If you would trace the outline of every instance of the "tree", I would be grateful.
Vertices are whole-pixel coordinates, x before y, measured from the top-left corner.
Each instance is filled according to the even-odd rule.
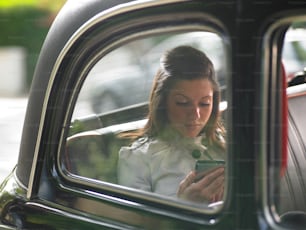
[[[43,41],[55,16],[66,1],[67,0],[0,0],[0,29],[1,33],[0,40],[0,46],[23,46],[26,52],[26,91],[30,86],[35,67]]]

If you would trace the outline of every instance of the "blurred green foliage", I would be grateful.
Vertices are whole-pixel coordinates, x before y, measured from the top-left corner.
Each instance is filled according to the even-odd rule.
[[[31,6],[31,7],[47,9],[54,12],[57,12],[62,6],[66,1],[67,0],[0,0],[0,8],[11,8],[25,6]]]
[[[48,0],[8,0],[0,0],[0,29],[1,33],[0,40],[0,46],[20,46],[24,48],[26,52],[26,90],[30,87],[35,67],[42,44],[54,18],[58,11],[65,1],[63,0],[58,1]],[[51,3],[53,2],[57,2],[57,4]]]
[[[119,138],[115,133],[109,133],[99,134],[95,132],[81,132],[69,138],[67,142],[65,151],[63,157],[63,161],[68,171],[76,175],[84,177],[98,180],[113,183],[117,183],[117,172],[118,154],[122,146],[127,146],[130,144],[130,140],[128,139]]]

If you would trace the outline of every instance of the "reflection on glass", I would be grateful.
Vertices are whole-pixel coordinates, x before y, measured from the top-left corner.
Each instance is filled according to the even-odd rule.
[[[279,188],[276,189],[277,192],[272,194],[274,200],[276,205],[277,211],[281,219],[282,223],[286,228],[294,229],[306,225],[306,186],[306,167],[305,154],[306,138],[304,113],[306,113],[306,106],[306,76],[303,70],[306,66],[306,31],[305,22],[298,22],[288,29],[285,36],[282,57],[282,61],[285,72],[286,80],[288,84],[287,93],[287,101],[282,103],[288,103],[288,154],[287,167],[285,173],[281,177]]]
[[[305,28],[297,27],[292,27],[287,30],[285,37],[283,51],[282,56],[282,60],[285,68],[287,79],[287,81],[293,80],[292,79],[297,72],[303,71],[303,70],[306,66],[306,30]]]
[[[104,113],[116,109],[148,101],[153,79],[159,66],[159,59],[165,51],[173,48],[179,45],[189,45],[203,51],[213,62],[219,84],[222,91],[222,96],[225,95],[225,76],[227,65],[226,55],[224,42],[218,35],[208,32],[189,32],[189,33],[161,35],[138,40],[129,43],[116,49],[101,59],[94,67],[89,74],[81,91],[76,110],[75,108],[74,117],[85,116],[89,113]]]
[[[221,38],[214,33],[204,32],[189,32],[189,33],[161,35],[131,42],[113,51],[98,62],[90,72],[81,91],[73,114],[72,123],[63,162],[66,171],[73,174],[92,179],[114,183],[141,190],[163,195],[169,197],[206,204],[223,200],[225,175],[224,170],[226,158],[226,143],[225,130],[222,119],[226,108],[226,102],[220,103],[224,100],[225,84],[225,74],[227,70],[224,44]],[[196,170],[196,162],[200,162],[197,166],[202,169]]]

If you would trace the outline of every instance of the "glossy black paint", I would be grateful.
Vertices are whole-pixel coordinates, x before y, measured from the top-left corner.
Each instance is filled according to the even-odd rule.
[[[60,53],[71,36],[86,22],[100,12],[125,1],[109,1],[85,0],[77,3],[73,1],[68,2],[55,21],[44,44],[36,70],[26,116],[17,168],[1,187],[0,208],[2,223],[24,229],[114,229],[142,228],[165,229],[266,229],[273,228],[274,223],[269,222],[263,213],[263,208],[260,201],[257,166],[259,148],[258,144],[261,108],[261,65],[263,37],[267,27],[284,16],[306,13],[306,6],[296,1],[251,1],[247,0],[227,1],[193,1],[159,6],[132,11],[127,15],[115,15],[112,21],[105,21],[103,26],[114,35],[134,32],[149,27],[159,26],[166,22],[174,25],[181,22],[179,18],[170,21],[172,15],[195,15],[202,12],[213,17],[205,23],[213,24],[228,35],[232,46],[232,71],[231,75],[232,83],[228,86],[231,90],[232,103],[229,108],[233,125],[229,140],[230,153],[235,155],[230,170],[230,191],[224,208],[226,212],[216,215],[202,215],[185,212],[177,214],[176,210],[163,205],[134,198],[131,205],[130,196],[101,189],[102,197],[92,194],[88,195],[86,186],[75,187],[73,183],[65,181],[58,173],[58,169],[54,167],[61,131],[65,122],[66,108],[71,104],[70,97],[78,79],[74,79],[73,71],[79,71],[83,66],[76,66],[86,60],[78,60],[77,53],[91,53],[88,49],[82,50],[82,44],[87,44],[86,35],[92,35],[89,29],[69,50],[68,54],[59,67],[60,71],[54,77],[54,81],[50,83],[50,76]],[[98,216],[96,211],[80,204],[104,206]],[[113,42],[112,38],[105,36],[105,42]],[[93,42],[89,44],[92,49],[97,45]],[[216,220],[216,224],[212,224],[212,220]],[[156,22],[152,18],[161,20]],[[31,171],[33,176],[30,181]],[[33,169],[33,161],[36,165]]]
[[[31,87],[31,93],[29,98],[28,107],[24,124],[23,135],[22,134],[21,153],[19,159],[20,163],[17,172],[20,180],[26,187],[28,184],[29,176],[36,144],[40,119],[44,101],[48,86],[50,75],[57,59],[62,49],[73,34],[85,23],[92,17],[102,11],[119,4],[129,2],[125,0],[111,1],[105,1],[89,0],[87,1],[80,1],[76,4],[70,3],[70,2],[65,5],[55,20],[49,32],[41,52],[39,60],[35,71],[35,75]]]

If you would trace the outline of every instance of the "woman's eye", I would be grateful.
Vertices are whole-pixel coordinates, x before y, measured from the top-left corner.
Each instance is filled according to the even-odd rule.
[[[210,103],[209,102],[203,103],[205,102],[199,104],[201,105],[199,106],[203,107],[210,106]]]
[[[176,105],[181,106],[188,106],[189,103],[186,101],[178,101],[177,100]]]

